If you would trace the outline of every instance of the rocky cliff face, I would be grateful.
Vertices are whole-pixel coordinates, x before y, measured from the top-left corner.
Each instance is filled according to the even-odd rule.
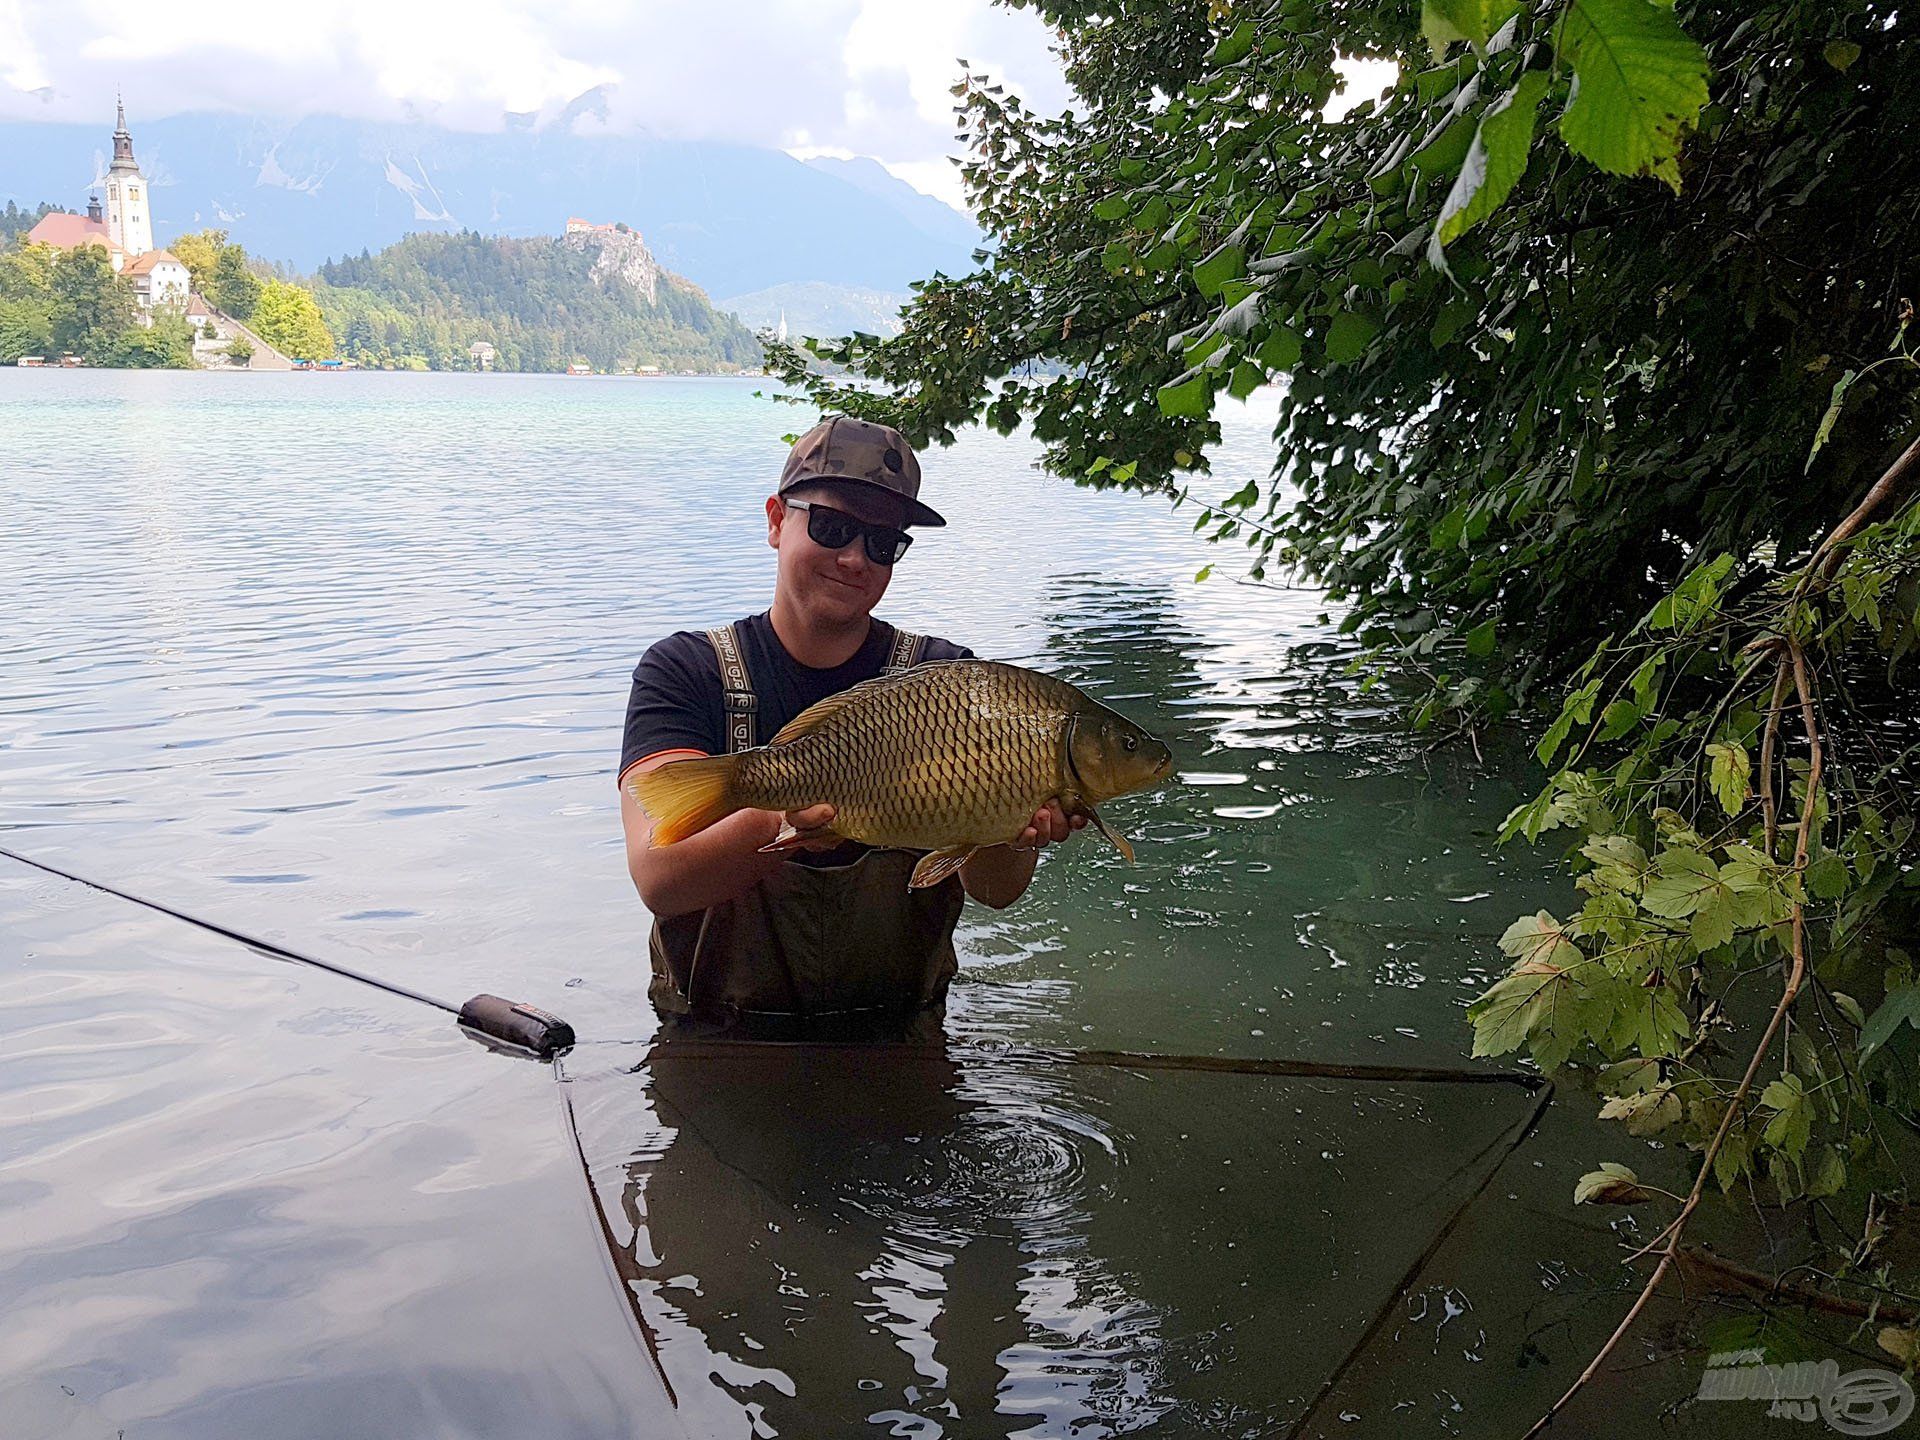
[[[636,231],[576,233],[562,237],[562,242],[567,248],[578,251],[597,250],[592,273],[598,283],[622,282],[645,296],[650,304],[656,304],[661,268]]]

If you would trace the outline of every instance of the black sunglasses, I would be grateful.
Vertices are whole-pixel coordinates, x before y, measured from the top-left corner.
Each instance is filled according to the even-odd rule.
[[[824,548],[837,551],[847,546],[856,538],[862,538],[867,556],[876,565],[891,566],[906,553],[914,538],[902,529],[862,521],[841,511],[813,501],[783,499],[783,505],[806,513],[808,538]]]

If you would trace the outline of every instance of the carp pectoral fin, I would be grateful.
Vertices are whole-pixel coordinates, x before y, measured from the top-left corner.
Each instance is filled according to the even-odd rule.
[[[978,847],[970,844],[932,851],[924,856],[915,866],[908,885],[909,890],[927,888],[936,885],[957,873]]]
[[[1126,838],[1114,829],[1090,806],[1084,811],[1101,832],[1119,851],[1130,864],[1135,862],[1134,851]]]
[[[830,827],[809,832],[804,836],[792,826],[783,823],[780,831],[772,841],[758,848],[760,853],[779,853],[797,849],[810,842],[826,839],[841,841],[845,839]]]

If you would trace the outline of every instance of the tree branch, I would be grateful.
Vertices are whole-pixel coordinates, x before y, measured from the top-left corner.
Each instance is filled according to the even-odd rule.
[[[1680,1256],[1680,1241],[1686,1224],[1701,1200],[1716,1157],[1752,1087],[1755,1078],[1802,987],[1806,973],[1804,903],[1796,899],[1791,908],[1791,962],[1782,993],[1715,1133],[1701,1157],[1698,1173],[1680,1212],[1651,1244],[1632,1259],[1658,1245],[1661,1258],[1626,1315],[1571,1386],[1526,1433],[1526,1440],[1535,1440],[1599,1370],[1648,1303]],[[1783,671],[1789,663],[1809,750],[1809,768],[1797,832],[1793,868],[1796,876],[1804,876],[1824,761],[1804,652],[1790,635],[1783,640],[1787,655]],[[1780,714],[1777,705],[1769,718],[1769,731],[1777,730]]]

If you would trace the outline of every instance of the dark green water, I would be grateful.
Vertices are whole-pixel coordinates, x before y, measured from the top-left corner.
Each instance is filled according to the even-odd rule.
[[[1668,1174],[1672,1160],[1592,1126],[1577,1096],[1509,1156],[1532,1096],[1513,1085],[1408,1085],[1062,1062],[1069,1048],[1429,1067],[1465,1064],[1464,1004],[1486,984],[1506,922],[1559,896],[1545,857],[1495,853],[1488,833],[1532,779],[1516,759],[1422,753],[1353,679],[1316,594],[1247,585],[1160,503],[1081,491],[1033,473],[1028,443],[980,436],[926,458],[927,494],[955,523],[915,545],[880,614],[1075,680],[1170,742],[1182,783],[1113,807],[1140,863],[1079,838],[1050,857],[1019,907],[966,915],[946,1051],[705,1054],[649,1047],[644,912],[625,879],[613,776],[629,669],[652,638],[764,607],[773,571],[758,511],[796,418],[739,383],[480,377],[122,375],[0,372],[7,524],[0,536],[0,845],[454,999],[493,989],[561,1011],[584,1039],[560,1072],[483,1052],[432,1012],[261,955],[0,860],[0,1408],[33,1436],[1288,1434],[1518,1434],[1625,1309],[1610,1215],[1570,1211],[1572,1180],[1601,1157]],[[1558,1433],[1748,1433],[1765,1408],[1679,1404],[1705,1360],[1676,1341],[1572,1414]],[[1215,483],[1224,494],[1266,467],[1266,414],[1233,409]]]

